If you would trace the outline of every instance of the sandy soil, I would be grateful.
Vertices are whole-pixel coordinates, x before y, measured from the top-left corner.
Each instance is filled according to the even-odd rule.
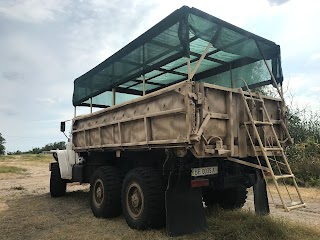
[[[301,224],[305,224],[309,226],[313,226],[319,229],[320,225],[320,189],[312,188],[299,188],[304,200],[306,204],[306,208],[300,208],[292,210],[289,212],[285,212],[284,209],[279,208],[275,208],[269,194],[269,203],[271,214],[271,216],[282,219],[286,221],[288,220],[294,222]],[[247,201],[244,208],[254,211],[254,205],[252,189],[249,189],[249,193],[248,196]],[[273,193],[274,198],[277,203],[281,203],[279,197],[274,193]],[[289,187],[292,192],[293,192],[293,188]],[[282,189],[283,193],[286,190]]]
[[[28,170],[20,174],[9,173],[5,173],[0,174],[0,212],[7,209],[6,201],[20,196],[27,195],[36,195],[47,194],[49,191],[49,186],[50,174],[49,167],[50,157],[47,162],[28,161],[24,161],[19,157],[10,161],[0,162],[0,165],[21,167]],[[76,183],[70,183],[67,188],[67,192],[73,192],[78,190],[89,191],[89,184],[80,185]]]
[[[52,218],[58,218],[62,220],[69,218],[77,218],[77,212],[85,212],[86,220],[78,219],[80,221],[87,221],[89,218],[92,225],[96,220],[91,213],[88,198],[89,185],[68,184],[66,198],[52,199],[49,194],[49,185],[50,173],[48,169],[49,160],[40,162],[34,161],[24,161],[20,158],[4,161],[0,161],[0,165],[24,167],[27,171],[20,174],[0,174],[0,218],[11,221],[13,217],[8,209],[15,209],[14,215],[21,213],[22,218],[31,214],[32,218],[32,223],[23,223],[20,227],[32,227],[17,238],[28,238],[29,234],[34,237],[34,233],[33,228],[37,228],[37,221],[39,221],[39,216],[34,214],[42,211],[46,207],[48,216],[41,220],[41,226],[50,228]],[[282,219],[320,228],[320,189],[310,188],[300,188],[308,207],[294,210],[288,213],[281,209],[276,209],[270,203],[271,215]],[[116,224],[112,231],[118,228],[128,231],[128,227],[122,217],[115,219],[112,224]],[[249,190],[248,199],[244,209],[254,210],[252,190]],[[48,238],[49,239],[54,239],[54,232],[59,230],[55,229]],[[147,234],[151,239],[154,233],[152,231]],[[9,233],[18,229],[7,229]],[[129,230],[128,240],[133,232]],[[40,234],[38,239],[42,239]],[[68,238],[68,232],[65,237]],[[11,239],[8,234],[8,239]]]

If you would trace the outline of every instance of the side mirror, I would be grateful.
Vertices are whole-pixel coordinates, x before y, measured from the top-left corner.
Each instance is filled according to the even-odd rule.
[[[65,132],[65,122],[61,122],[60,125],[60,130],[61,132]]]

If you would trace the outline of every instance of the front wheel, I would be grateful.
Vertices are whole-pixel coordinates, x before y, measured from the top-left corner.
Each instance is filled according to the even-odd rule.
[[[59,164],[60,163],[56,162],[51,164],[51,168],[50,185],[50,191],[51,197],[60,197],[66,194],[66,189],[67,181],[61,178]]]
[[[161,175],[155,170],[151,168],[137,168],[132,170],[127,174],[123,183],[122,192],[122,205],[123,213],[127,223],[131,228],[143,230],[150,228],[159,228],[165,226],[165,193]]]

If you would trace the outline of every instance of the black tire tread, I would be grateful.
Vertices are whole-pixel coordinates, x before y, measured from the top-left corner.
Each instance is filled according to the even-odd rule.
[[[160,228],[165,226],[165,191],[163,182],[162,177],[160,173],[154,169],[149,167],[140,167],[132,170],[128,173],[124,181],[122,189],[122,203],[123,213],[127,222],[130,227],[135,229],[144,230],[150,228]],[[126,185],[133,179],[137,181],[141,186],[144,196],[145,210],[143,214],[139,220],[132,219],[126,209]]]
[[[97,169],[93,175],[91,179],[90,190],[90,203],[91,209],[94,215],[99,218],[110,218],[120,216],[122,211],[121,206],[121,196],[122,176],[120,172],[116,167],[109,166],[105,166]],[[94,206],[93,201],[93,183],[97,177],[101,178],[104,185],[105,191],[106,191],[103,206],[99,209]]]
[[[235,209],[239,209],[243,207],[246,201],[247,197],[247,192],[246,188],[241,186],[242,187],[231,188],[224,191],[223,198],[219,202],[220,207],[224,209],[234,210]]]
[[[67,181],[61,178],[60,170],[58,162],[51,164],[51,168],[50,185],[50,193],[51,197],[60,197],[66,194],[66,189]]]
[[[248,193],[246,188],[242,186],[221,190],[207,190],[203,196],[203,199],[206,205],[206,206],[211,207],[214,205],[218,204],[221,208],[228,210],[230,210],[239,209],[243,207],[246,201],[247,197],[247,193]]]

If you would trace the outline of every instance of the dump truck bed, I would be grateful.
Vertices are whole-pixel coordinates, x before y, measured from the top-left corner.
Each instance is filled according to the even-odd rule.
[[[238,157],[254,156],[252,149],[243,125],[247,118],[243,101],[239,89],[232,89],[210,84],[185,81],[121,104],[90,114],[74,118],[72,136],[75,151],[99,150],[122,150],[131,149],[174,148],[179,147],[190,148],[197,157],[208,157],[226,155]],[[279,138],[283,139],[280,127],[281,119],[281,99],[262,96],[264,102]],[[222,140],[224,151],[216,152],[205,149],[216,149],[216,141],[211,139]],[[255,119],[260,121],[262,117],[258,108],[252,113]],[[258,96],[253,93],[246,93],[250,96]]]

